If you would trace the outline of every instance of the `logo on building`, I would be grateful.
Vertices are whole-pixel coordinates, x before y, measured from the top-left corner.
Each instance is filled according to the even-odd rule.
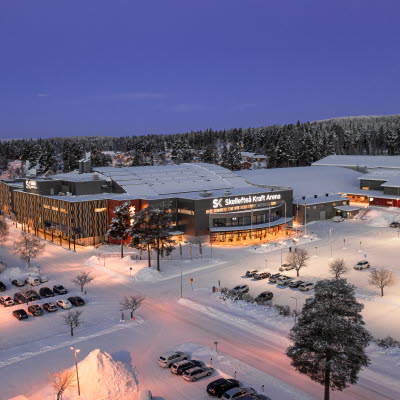
[[[279,200],[281,199],[281,194],[266,194],[268,195],[262,194],[264,195],[254,195],[244,196],[232,198],[222,198],[213,200],[213,208],[218,208],[226,206],[231,206],[245,204],[249,204],[268,201]]]

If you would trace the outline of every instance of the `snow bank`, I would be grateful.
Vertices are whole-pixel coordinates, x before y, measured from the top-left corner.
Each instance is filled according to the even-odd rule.
[[[132,280],[135,281],[150,281],[161,280],[162,276],[160,272],[152,268],[146,267],[136,271],[132,276]]]
[[[366,220],[368,225],[375,227],[388,227],[393,221],[400,222],[400,209],[391,207],[390,208],[384,209],[370,208],[370,210],[364,215],[363,220]]]
[[[309,235],[301,236],[290,239],[274,242],[267,243],[259,245],[254,245],[249,248],[250,251],[257,253],[265,253],[273,251],[280,250],[281,248],[285,248],[299,245],[309,243],[320,239],[314,233]]]
[[[8,268],[3,272],[0,274],[1,280],[7,280],[11,281],[15,279],[21,279],[25,280],[29,275],[29,273],[25,271],[21,270],[21,268],[17,267],[11,267],[13,268]]]

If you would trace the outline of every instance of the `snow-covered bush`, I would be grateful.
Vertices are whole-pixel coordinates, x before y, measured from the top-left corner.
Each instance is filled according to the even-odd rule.
[[[379,347],[387,348],[396,347],[400,348],[400,341],[397,340],[389,336],[386,337],[382,339],[374,339],[374,340]]]
[[[278,311],[279,315],[286,316],[290,316],[291,314],[291,310],[289,306],[285,305],[279,305],[275,304],[274,307],[277,311]]]

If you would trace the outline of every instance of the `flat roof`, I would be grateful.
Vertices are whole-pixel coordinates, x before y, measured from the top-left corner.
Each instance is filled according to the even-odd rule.
[[[396,168],[400,169],[400,156],[371,155],[330,155],[318,161],[317,161],[312,164],[314,166],[340,166],[349,167],[384,168]]]
[[[306,196],[305,200],[302,197],[293,199],[293,204],[304,205],[313,205],[317,204],[330,203],[340,201],[350,200],[348,198],[338,194],[337,195],[321,196],[316,197],[312,196]]]

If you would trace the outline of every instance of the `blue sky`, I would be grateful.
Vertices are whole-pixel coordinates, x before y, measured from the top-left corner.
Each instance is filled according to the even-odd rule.
[[[5,1],[0,1],[0,138],[93,135],[126,135],[148,133],[169,133],[209,128],[219,129],[307,121],[347,115],[391,114],[400,112],[400,1],[336,0],[228,0],[68,0]]]

